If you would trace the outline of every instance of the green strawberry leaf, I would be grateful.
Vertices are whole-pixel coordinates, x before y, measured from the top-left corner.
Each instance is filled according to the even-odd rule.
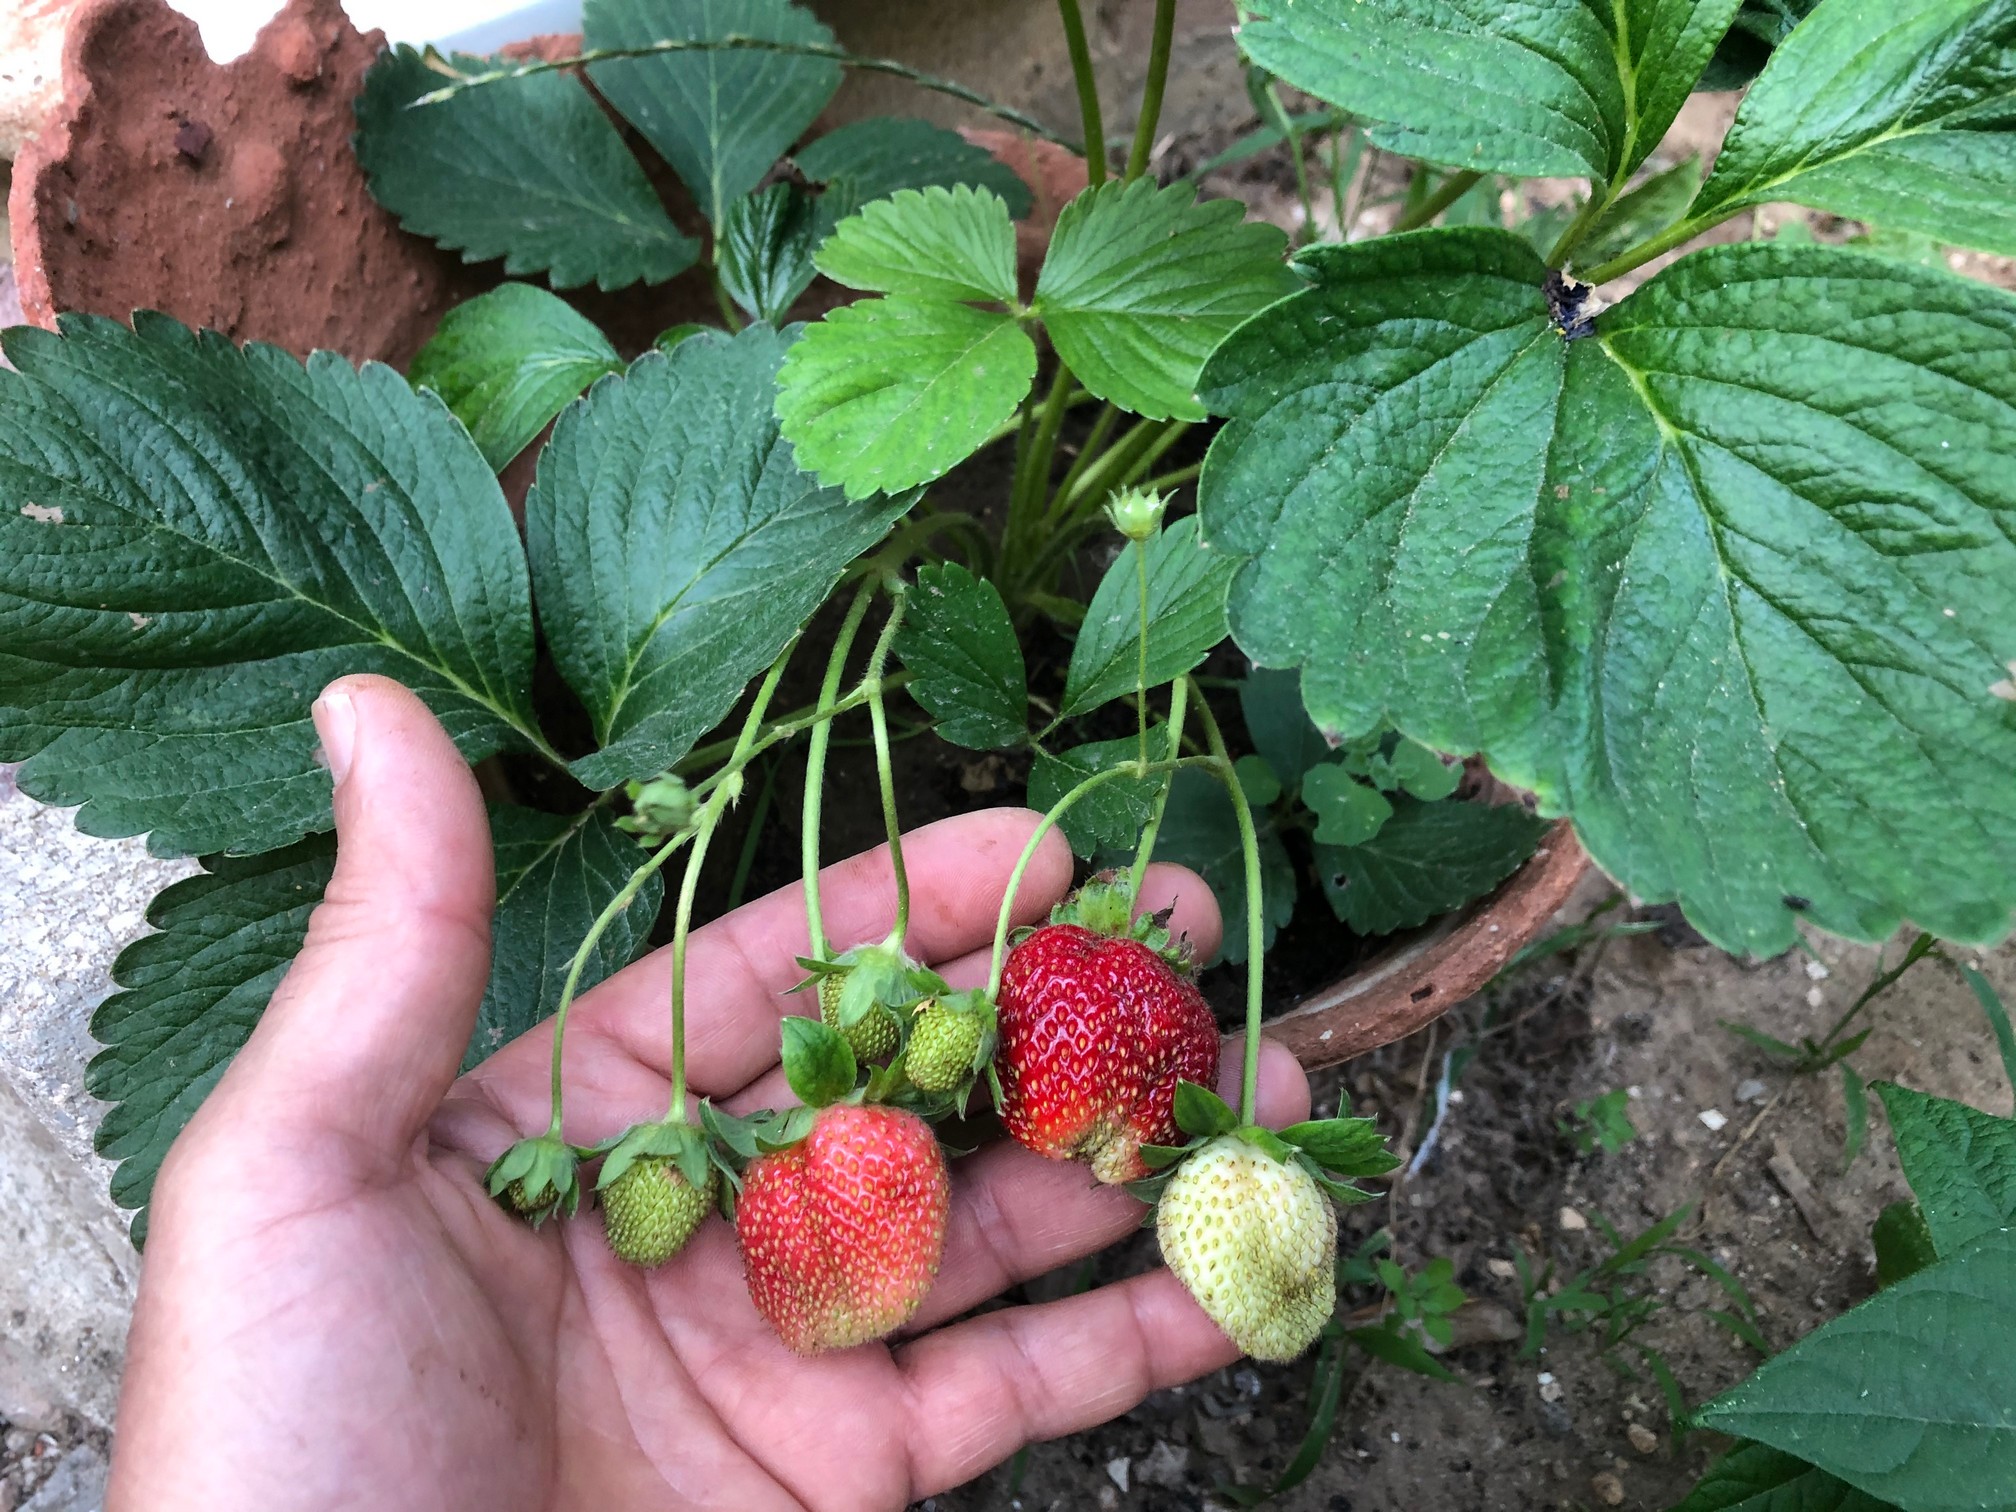
[[[949,302],[892,297],[846,305],[812,326],[790,352],[779,378],[776,413],[801,462],[829,487],[844,487],[850,499],[911,487],[937,478],[975,451],[1009,418],[1028,391],[1036,369],[1035,345],[1010,315]]]
[[[1179,1078],[1174,1099],[1174,1117],[1179,1128],[1194,1137],[1203,1139],[1230,1132],[1240,1126],[1237,1112],[1213,1089]]]
[[[578,778],[597,789],[652,775],[683,757],[697,739],[728,715],[747,682],[771,662],[824,599],[849,561],[878,540],[910,503],[906,498],[851,502],[799,471],[770,411],[772,386],[789,337],[757,324],[732,337],[714,333],[687,339],[670,353],[646,353],[623,375],[605,379],[561,418],[541,458],[525,513],[543,626],[558,669],[586,706],[600,750],[572,764]]]
[[[1439,754],[1415,741],[1402,737],[1389,758],[1385,756],[1383,775],[1398,789],[1417,799],[1430,802],[1450,797],[1461,783],[1462,771],[1460,763],[1445,762]]]
[[[425,699],[468,759],[540,742],[530,700],[533,642],[525,559],[496,477],[442,403],[378,363],[355,369],[330,352],[302,362],[272,346],[243,347],[142,311],[131,329],[97,317],[64,316],[60,335],[22,327],[7,333],[5,351],[19,372],[0,374],[0,761],[22,761],[21,790],[51,805],[84,804],[79,827],[102,836],[151,831],[158,852],[261,851],[330,825],[330,776],[318,763],[309,702],[338,674],[373,671],[398,678]]]
[[[1149,818],[1161,779],[1118,777],[1093,788],[1058,821],[1076,854],[1089,858],[1101,850],[1124,851],[1136,843]],[[1081,782],[1099,772],[1138,760],[1139,740],[1133,736],[1085,744],[1057,754],[1039,748],[1035,753],[1028,781],[1028,804],[1045,813]]]
[[[1885,1206],[1872,1226],[1871,1238],[1876,1260],[1878,1286],[1885,1287],[1914,1274],[1935,1262],[1938,1257],[1931,1231],[1918,1204],[1911,1201],[1898,1201]]]
[[[1147,683],[1153,689],[1195,668],[1226,635],[1225,596],[1236,563],[1199,545],[1197,519],[1189,516],[1149,539],[1147,546],[1149,641]],[[1101,579],[1072,649],[1060,717],[1070,719],[1135,690],[1139,673],[1140,596],[1137,559],[1142,547],[1129,541]]]
[[[1886,1081],[1875,1086],[1890,1120],[1900,1160],[1938,1254],[1949,1256],[1981,1235],[2016,1223],[2016,1120],[1995,1116],[1955,1101],[1931,1097]]]
[[[938,734],[952,743],[977,750],[1015,746],[1027,740],[1026,670],[1020,644],[997,588],[955,563],[920,569],[895,644],[896,655],[913,676],[907,691],[938,720]]]
[[[1027,184],[1003,162],[950,129],[909,117],[874,117],[846,124],[814,140],[792,156],[797,167],[808,179],[844,190],[860,206],[902,190],[969,185],[990,191],[1006,203],[1013,218],[1020,219],[1029,213],[1034,199]]]
[[[1412,0],[1372,6],[1353,0],[1270,0],[1239,33],[1240,49],[1255,63],[1294,86],[1370,122],[1369,140],[1385,150],[1454,168],[1532,176],[1571,176],[1621,182],[1660,142],[1736,13],[1741,0],[1628,0],[1617,5],[1561,0],[1531,6],[1493,6],[1466,0]]]
[[[792,1091],[808,1109],[818,1109],[839,1100],[853,1091],[859,1071],[852,1051],[842,1034],[816,1019],[791,1016],[782,1019],[782,1067]]]
[[[1613,258],[1679,220],[1685,214],[1703,179],[1699,156],[1691,156],[1673,166],[1646,178],[1642,183],[1616,198],[1573,252],[1578,267],[1593,267]]]
[[[1809,1334],[1743,1382],[1696,1411],[1699,1426],[1757,1440],[1799,1458],[1907,1512],[1954,1512],[2016,1503],[2016,1229],[1990,1231],[1951,1256],[1879,1291],[1874,1297]]]
[[[1340,763],[1326,762],[1305,772],[1301,785],[1301,798],[1317,820],[1314,836],[1319,843],[1332,846],[1353,846],[1365,844],[1377,836],[1394,811],[1393,804],[1383,793],[1350,775]]]
[[[792,184],[779,182],[739,198],[730,205],[719,239],[718,268],[722,283],[732,299],[754,319],[778,323],[815,277],[813,253],[832,228],[833,211],[826,198],[814,198]]]
[[[751,191],[822,110],[841,82],[842,66],[829,59],[751,50],[670,53],[590,64],[588,75],[601,95],[652,144],[690,190],[711,225],[723,227],[731,203]],[[582,13],[583,42],[591,50],[643,47],[660,40],[717,40],[733,36],[832,46],[834,35],[809,12],[784,0],[586,0]]]
[[[1671,1512],[1895,1512],[1891,1503],[1879,1502],[1794,1456],[1759,1443],[1740,1443],[1712,1467],[1685,1500]]]
[[[1154,858],[1183,865],[1200,874],[1213,892],[1226,925],[1216,960],[1239,963],[1247,958],[1246,902],[1247,890],[1243,850],[1234,809],[1221,783],[1207,772],[1191,767],[1175,771]],[[1262,871],[1264,947],[1271,946],[1275,934],[1293,915],[1296,897],[1296,874],[1270,814],[1254,815]],[[1124,778],[1108,786],[1124,785]]]
[[[1382,934],[1419,925],[1490,891],[1533,853],[1548,824],[1517,805],[1492,805],[1451,801],[1428,802],[1400,797],[1392,815],[1372,840],[1351,846],[1316,844],[1316,862],[1326,895],[1337,917],[1359,934]]]
[[[1326,1170],[1346,1176],[1373,1176],[1393,1169],[1400,1164],[1379,1132],[1374,1119],[1361,1117],[1341,1117],[1296,1123],[1278,1131],[1280,1139],[1304,1152]]]
[[[1299,286],[1280,259],[1287,238],[1276,227],[1244,222],[1241,202],[1225,198],[1194,204],[1195,186],[1181,183],[1162,188],[1144,177],[1126,185],[1115,180],[1082,192],[1060,215],[1038,283],[1035,306],[1060,357],[1080,383],[1097,396],[1145,417],[1202,420],[1206,413],[1194,396],[1198,371],[1215,345],[1246,317]]]
[[[381,54],[356,101],[355,149],[374,198],[399,218],[401,226],[477,263],[502,257],[506,274],[546,273],[556,288],[594,283],[605,290],[668,280],[693,264],[700,244],[675,228],[613,124],[578,80],[556,72],[494,83],[409,110],[411,102],[442,87],[445,81],[408,45]],[[489,71],[492,60],[454,55],[450,63],[465,74]]]
[[[494,806],[489,814],[496,855],[497,891],[491,976],[463,1066],[468,1069],[555,1012],[571,958],[594,920],[628,882],[644,854],[601,808],[562,816],[513,806]],[[663,896],[663,876],[654,872],[625,910],[614,918],[585,962],[577,990],[583,992],[628,964],[645,946]]]
[[[873,202],[841,221],[815,258],[820,272],[849,288],[937,301],[992,301],[1013,305],[1017,299],[1015,235],[1007,204],[989,190],[961,187],[903,191]]]
[[[1901,6],[1854,3],[1821,6],[1784,41],[1744,100],[1692,212],[1717,218],[1764,201],[1790,199],[1844,216],[2005,254],[2016,253],[2016,117],[2009,105],[2016,88],[2016,4],[2009,0],[1906,0]]]
[[[528,284],[507,283],[452,308],[410,365],[409,382],[438,393],[469,432],[493,470],[500,471],[564,409],[602,375],[622,370],[621,359],[599,329],[557,296]]]
[[[1857,939],[1886,938],[1904,914],[1947,939],[1991,939],[2008,929],[2016,881],[2016,722],[1993,694],[2016,650],[2016,475],[2000,461],[2016,448],[2016,296],[1968,280],[1829,247],[1726,246],[1688,256],[1597,317],[1590,338],[1565,342],[1546,309],[1541,261],[1509,232],[1430,231],[1304,255],[1317,286],[1256,317],[1219,348],[1205,374],[1207,398],[1232,420],[1215,437],[1200,486],[1205,539],[1242,561],[1228,599],[1234,638],[1255,661],[1303,667],[1303,694],[1320,727],[1342,736],[1390,724],[1440,751],[1485,753],[1499,776],[1538,795],[1541,813],[1569,812],[1595,861],[1645,901],[1679,900],[1695,927],[1724,947],[1769,955],[1792,944],[1798,917]]]
[[[123,949],[112,967],[113,981],[122,989],[106,999],[93,1016],[90,1031],[104,1046],[86,1069],[85,1090],[112,1105],[94,1137],[97,1151],[118,1164],[110,1190],[121,1207],[144,1208],[169,1146],[250,1035],[277,984],[305,940],[310,913],[321,898],[334,866],[334,839],[319,834],[287,848],[249,857],[207,857],[203,872],[157,893],[146,913],[155,931]]]
[[[1300,673],[1295,670],[1256,668],[1238,685],[1241,714],[1256,750],[1284,786],[1299,783],[1303,774],[1332,755],[1329,745],[1306,713],[1300,691]]]
[[[1235,776],[1249,804],[1256,808],[1264,808],[1276,802],[1282,794],[1282,786],[1272,769],[1262,758],[1252,755],[1238,757],[1234,764]]]

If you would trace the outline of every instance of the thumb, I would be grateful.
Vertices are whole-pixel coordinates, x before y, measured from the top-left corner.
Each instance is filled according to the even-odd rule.
[[[220,1102],[269,1126],[345,1135],[344,1145],[365,1160],[402,1158],[456,1075],[488,977],[495,874],[485,810],[473,775],[439,723],[415,695],[387,678],[355,675],[330,684],[314,707],[314,719],[333,777],[338,860],[303,947],[220,1089]]]

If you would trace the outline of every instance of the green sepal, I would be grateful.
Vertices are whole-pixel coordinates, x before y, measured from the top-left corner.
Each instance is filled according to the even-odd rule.
[[[696,1190],[703,1188],[710,1168],[706,1137],[701,1127],[685,1122],[660,1122],[635,1125],[625,1131],[609,1148],[597,1176],[595,1187],[598,1192],[605,1190],[640,1159],[667,1159],[675,1163],[681,1173]]]
[[[700,1105],[701,1122],[714,1144],[745,1161],[755,1158],[758,1152],[758,1139],[761,1132],[777,1116],[767,1109],[747,1118],[726,1112],[704,1099]]]
[[[840,1032],[815,1019],[792,1016],[782,1020],[782,1066],[791,1089],[808,1108],[820,1108],[843,1099],[854,1090],[859,1071],[853,1051]]]
[[[801,1106],[782,1111],[756,1135],[759,1153],[774,1153],[788,1148],[802,1141],[811,1131],[819,1110],[810,1106]]]
[[[551,1134],[519,1140],[496,1159],[485,1174],[488,1193],[527,1219],[536,1228],[555,1215],[571,1218],[578,1209],[580,1199],[579,1158],[575,1148]]]
[[[1244,1124],[1230,1131],[1239,1139],[1285,1165],[1295,1161],[1299,1152],[1274,1131],[1255,1124]]]
[[[1319,1187],[1334,1200],[1345,1205],[1357,1205],[1375,1200],[1376,1195],[1345,1181],[1340,1181],[1323,1169],[1314,1158],[1302,1152],[1296,1152],[1295,1162],[1311,1175]]]
[[[1135,898],[1125,873],[1113,869],[1099,872],[1053,908],[1048,921],[1053,924],[1072,924],[1109,937],[1134,939],[1158,953],[1176,969],[1187,974],[1195,968],[1187,938],[1174,941],[1167,927],[1173,909],[1134,917]],[[1018,931],[1018,941],[1034,930]]]
[[[1143,1221],[1142,1227],[1152,1226],[1155,1216],[1155,1206],[1175,1173],[1171,1171],[1164,1171],[1153,1175],[1125,1183],[1124,1189],[1150,1208]]]
[[[1173,1166],[1197,1147],[1193,1144],[1170,1146],[1148,1143],[1138,1145],[1138,1153],[1143,1163],[1153,1171],[1161,1171]]]
[[[1240,1127],[1238,1115],[1215,1091],[1187,1080],[1179,1080],[1174,1099],[1174,1116],[1179,1128],[1186,1133],[1202,1139],[1232,1132]]]
[[[867,1016],[877,1005],[890,1009],[907,1025],[907,1010],[924,999],[950,989],[942,977],[911,959],[897,945],[883,942],[857,946],[829,960],[797,958],[797,963],[811,974],[791,990],[798,991],[826,976],[840,975],[845,978],[839,1010],[839,1028],[850,1028]]]
[[[1329,1119],[1305,1121],[1280,1130],[1279,1137],[1329,1171],[1346,1176],[1374,1176],[1392,1170],[1401,1163],[1386,1145],[1373,1119],[1338,1117]]]

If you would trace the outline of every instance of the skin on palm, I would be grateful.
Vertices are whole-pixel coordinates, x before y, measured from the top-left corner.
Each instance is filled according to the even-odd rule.
[[[1165,1271],[1071,1298],[944,1325],[1000,1290],[1122,1238],[1140,1222],[1135,1200],[1004,1141],[954,1163],[952,1208],[941,1277],[903,1339],[803,1361],[774,1339],[747,1298],[731,1227],[711,1219],[672,1263],[645,1273],[614,1260],[592,1218],[530,1230],[483,1195],[484,1167],[522,1132],[545,1124],[550,1029],[538,1028],[459,1081],[454,1074],[486,978],[492,864],[479,794],[460,758],[418,701],[382,678],[337,683],[316,710],[337,779],[339,866],[303,951],[252,1039],[172,1152],[158,1185],[116,1441],[111,1512],[189,1508],[559,1509],[604,1506],[886,1509],[971,1478],[1021,1445],[1110,1419],[1154,1389],[1218,1368],[1236,1352]],[[787,994],[806,946],[800,889],[792,886],[696,932],[688,958],[691,1088],[738,1111],[790,1101],[777,1065],[778,1019],[810,1005]],[[667,953],[656,952],[581,998],[568,1030],[567,1137],[585,1144],[662,1113],[668,1084]],[[928,826],[905,844],[915,895],[908,948],[960,986],[981,984],[1000,891],[1036,816],[1002,809]],[[828,868],[821,888],[836,945],[881,937],[895,909],[887,853],[878,850]],[[1155,867],[1145,893],[1210,953],[1220,926],[1207,889],[1188,872]],[[1308,1089],[1291,1056],[1273,1051],[1263,1064],[1263,1108],[1272,1123],[1305,1117]],[[1060,841],[1039,851],[1016,904],[1032,922],[1069,886],[1070,856]]]

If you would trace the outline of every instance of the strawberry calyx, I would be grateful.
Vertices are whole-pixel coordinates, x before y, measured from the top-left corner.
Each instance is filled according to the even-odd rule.
[[[704,1127],[685,1121],[660,1121],[634,1125],[596,1150],[604,1156],[595,1183],[598,1192],[607,1190],[640,1160],[667,1160],[677,1167],[693,1189],[704,1189],[716,1161]]]
[[[485,1178],[487,1192],[537,1228],[554,1215],[570,1217],[578,1210],[581,1193],[579,1177],[580,1153],[554,1133],[518,1140],[490,1165]]]
[[[1135,940],[1157,953],[1175,969],[1187,975],[1195,970],[1194,956],[1187,937],[1172,937],[1167,925],[1174,908],[1135,916],[1135,895],[1126,873],[1108,870],[1096,874],[1052,909],[1048,923],[1076,925],[1103,936]],[[1016,944],[1037,931],[1025,928],[1014,933]]]
[[[792,991],[815,987],[821,1002],[821,1019],[845,1038],[857,1061],[886,1063],[902,1048],[915,1007],[934,995],[950,989],[941,977],[907,956],[896,942],[885,941],[855,947],[831,959],[798,958],[798,964],[809,973]]]
[[[1193,1137],[1180,1146],[1141,1144],[1139,1154],[1153,1174],[1127,1185],[1130,1193],[1154,1205],[1179,1165],[1204,1145],[1222,1136],[1233,1136],[1281,1162],[1302,1167],[1331,1198],[1348,1205],[1370,1201],[1375,1195],[1354,1184],[1354,1178],[1376,1176],[1392,1170],[1400,1164],[1371,1118],[1344,1116],[1342,1101],[1338,1117],[1308,1120],[1278,1130],[1240,1121],[1235,1110],[1211,1089],[1183,1080],[1178,1085],[1174,1108],[1178,1128]]]

